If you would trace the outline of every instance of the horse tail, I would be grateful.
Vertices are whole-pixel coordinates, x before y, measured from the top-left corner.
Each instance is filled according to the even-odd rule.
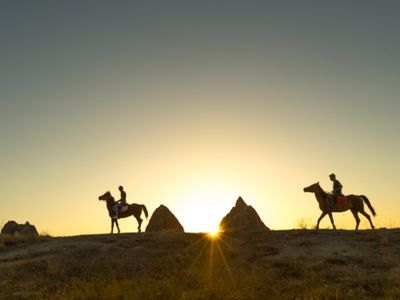
[[[366,196],[362,195],[360,197],[363,201],[364,199],[364,201],[372,213],[374,217],[375,215],[376,217],[376,213],[369,200]]]
[[[145,205],[141,205],[142,209],[144,212],[146,219],[148,218],[148,213],[147,209]]]

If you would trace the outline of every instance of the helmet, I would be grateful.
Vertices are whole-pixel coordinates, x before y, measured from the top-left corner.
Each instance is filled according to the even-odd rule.
[[[123,190],[123,186],[120,185],[118,188],[119,190]]]
[[[336,178],[336,175],[333,173],[332,172],[329,176],[331,179],[331,177]]]

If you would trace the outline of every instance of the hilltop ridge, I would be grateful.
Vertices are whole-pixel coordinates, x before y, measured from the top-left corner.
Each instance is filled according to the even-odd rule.
[[[40,238],[32,243],[21,243],[0,249],[0,299],[175,299],[179,298],[192,299],[320,299],[324,298],[373,299],[395,299],[400,297],[400,263],[398,259],[400,252],[400,229],[354,231],[308,230],[269,231],[254,233],[231,233],[212,238],[206,233],[177,233],[163,232],[138,234],[134,233],[114,235],[91,235],[56,238]]]

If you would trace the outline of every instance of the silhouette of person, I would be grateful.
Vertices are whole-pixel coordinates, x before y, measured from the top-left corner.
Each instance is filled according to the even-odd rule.
[[[329,209],[332,211],[335,205],[337,199],[341,196],[343,196],[342,191],[343,185],[336,179],[336,175],[332,173],[332,174],[329,175],[330,180],[333,182],[333,189],[331,193],[328,198]]]
[[[126,192],[124,190],[123,186],[119,186],[119,190],[121,195],[121,199],[119,200],[122,204],[123,205],[127,205],[126,198]]]
[[[120,192],[121,195],[121,199],[117,201],[113,208],[115,213],[115,214],[114,218],[118,219],[119,213],[119,212],[123,206],[127,205],[126,198],[126,192],[124,190],[123,186],[119,186],[118,188]]]

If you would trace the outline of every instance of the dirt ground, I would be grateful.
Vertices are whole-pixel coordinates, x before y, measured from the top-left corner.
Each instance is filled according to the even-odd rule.
[[[208,234],[182,233],[135,233],[115,235],[90,235],[58,238],[42,237],[33,241],[21,241],[0,246],[0,299],[400,299],[400,229],[378,229],[361,231],[303,230],[273,231],[258,233],[224,234],[212,239]]]

